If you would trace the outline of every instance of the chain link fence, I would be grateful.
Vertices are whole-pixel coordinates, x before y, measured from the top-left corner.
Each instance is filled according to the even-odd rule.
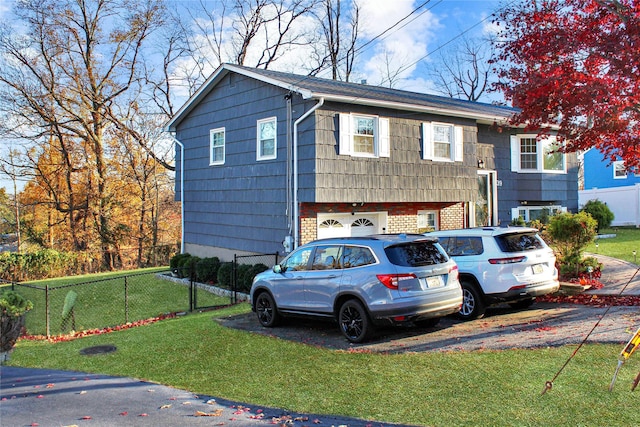
[[[248,294],[255,275],[277,264],[279,255],[275,253],[243,256],[234,256],[234,261],[219,265],[226,273],[219,275],[222,283],[198,283],[194,270],[170,271],[158,271],[124,274],[101,279],[81,282],[73,279],[31,283],[23,282],[11,282],[0,279],[0,286],[9,287],[33,303],[33,309],[27,313],[25,326],[28,334],[50,337],[74,332],[113,327],[172,313],[207,309],[231,305],[248,299]]]
[[[190,310],[189,283],[176,283],[165,279],[160,276],[170,272],[148,272],[77,283],[53,285],[37,285],[26,283],[12,283],[11,288],[33,302],[34,307],[26,316],[26,330],[31,335],[43,335],[47,337],[81,331],[112,327],[155,317],[168,313],[185,312]],[[209,293],[202,296],[211,306],[228,304],[229,299]]]

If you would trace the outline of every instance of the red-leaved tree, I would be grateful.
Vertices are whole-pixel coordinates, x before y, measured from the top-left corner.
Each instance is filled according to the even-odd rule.
[[[559,138],[566,142],[565,151],[576,151],[596,147],[610,160],[624,160],[628,169],[640,170],[640,0],[526,0],[506,7],[499,15],[496,22],[501,28],[496,66],[500,81],[493,86],[504,93],[506,98],[522,111],[513,118],[513,124],[526,124],[529,130],[548,132],[550,124],[557,130]]]

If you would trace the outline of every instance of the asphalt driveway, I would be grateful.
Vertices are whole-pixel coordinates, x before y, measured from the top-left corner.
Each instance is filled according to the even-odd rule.
[[[335,323],[295,319],[286,320],[283,325],[273,328],[264,328],[258,322],[254,313],[218,319],[220,323],[228,327],[338,350],[352,350],[395,353],[402,352],[498,350],[516,348],[534,348],[578,344],[586,338],[588,342],[623,344],[630,339],[629,330],[635,331],[640,325],[640,307],[599,307],[577,304],[537,303],[527,310],[515,310],[506,305],[489,308],[484,318],[468,322],[461,321],[453,316],[443,318],[435,328],[391,327],[378,330],[371,341],[361,344],[350,344],[340,333]]]

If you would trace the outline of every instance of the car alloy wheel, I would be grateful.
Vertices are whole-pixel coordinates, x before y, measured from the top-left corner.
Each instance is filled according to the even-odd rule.
[[[278,321],[278,313],[273,299],[269,293],[265,291],[259,294],[256,300],[256,313],[260,324],[266,327],[272,327],[276,325]]]
[[[367,337],[371,328],[366,311],[360,302],[353,300],[347,300],[341,307],[339,313],[339,322],[340,328],[343,334],[350,342],[357,343],[363,342]]]

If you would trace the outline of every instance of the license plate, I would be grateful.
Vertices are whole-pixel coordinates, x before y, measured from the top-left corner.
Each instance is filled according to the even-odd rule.
[[[540,274],[544,272],[544,268],[542,264],[536,264],[532,266],[533,272],[535,274]]]
[[[443,280],[441,276],[432,276],[426,278],[426,284],[428,288],[433,288],[445,286]]]

